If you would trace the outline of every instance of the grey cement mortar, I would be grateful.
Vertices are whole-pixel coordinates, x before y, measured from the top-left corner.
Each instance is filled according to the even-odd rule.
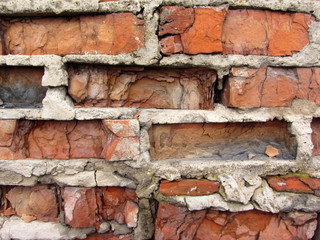
[[[89,234],[95,231],[95,227],[89,228],[70,228],[61,224],[57,223],[36,221],[33,221],[29,223],[26,223],[17,216],[14,216],[9,218],[3,218],[4,222],[0,230],[0,238],[3,240],[19,239],[20,240],[30,240],[34,239],[45,240],[53,240],[51,239],[60,240],[72,239],[76,238],[83,239]]]
[[[119,2],[101,2],[99,5],[99,12],[103,13],[104,12],[128,12],[139,13],[142,9],[141,1],[137,0],[122,0]]]
[[[83,159],[61,160],[37,160],[30,159],[26,160],[0,160],[0,185],[15,185],[32,186],[39,182],[43,184],[57,184],[60,186],[72,186],[87,187],[119,186],[123,187],[136,188],[136,184],[130,179],[124,177],[117,173],[117,168],[110,163],[108,163],[104,160],[100,159]]]
[[[69,13],[78,12],[93,12],[98,11],[99,6],[98,4],[98,0],[88,0],[84,1],[78,0],[61,0],[57,1],[45,0],[9,0],[11,1],[2,0],[0,3],[0,10],[1,14],[12,15],[33,15],[37,13],[46,13],[59,14],[67,12]]]
[[[98,0],[81,1],[77,0],[62,0],[58,1],[44,0],[0,0],[0,15],[23,16],[86,14],[92,13],[132,12],[145,20],[145,46],[133,53],[110,56],[104,55],[69,55],[62,57],[52,55],[34,56],[0,56],[0,66],[42,66],[46,70],[42,80],[42,86],[49,87],[41,109],[0,109],[0,119],[60,120],[119,119],[131,119],[139,112],[140,134],[140,157],[135,161],[116,162],[112,163],[99,159],[49,160],[0,160],[0,184],[30,186],[40,183],[82,187],[105,186],[117,186],[135,188],[139,199],[139,213],[138,226],[134,230],[134,239],[152,239],[154,224],[153,219],[154,210],[153,198],[186,207],[190,210],[209,208],[220,210],[239,211],[255,209],[276,213],[280,211],[320,211],[320,198],[309,194],[279,193],[272,190],[263,179],[266,175],[286,174],[290,172],[301,172],[320,179],[320,157],[311,157],[312,148],[310,123],[313,117],[320,117],[320,107],[305,100],[296,100],[289,108],[243,108],[233,109],[217,104],[214,111],[122,108],[75,108],[66,91],[68,80],[66,69],[69,63],[81,63],[111,65],[134,65],[157,66],[206,67],[217,71],[220,80],[235,66],[245,66],[255,68],[265,65],[277,67],[320,67],[320,22],[314,22],[309,31],[310,43],[301,52],[288,57],[253,56],[199,54],[195,56],[180,54],[164,57],[160,53],[157,31],[160,7],[167,5],[179,5],[187,7],[200,7],[222,5],[220,0],[140,0],[98,3]],[[217,161],[210,159],[176,159],[151,162],[149,152],[150,144],[147,130],[154,124],[231,122],[263,122],[276,119],[285,120],[290,124],[289,131],[296,136],[298,146],[296,159],[288,161],[280,160]],[[17,217],[4,220],[0,235],[4,239],[16,238],[27,239],[39,239],[34,229],[40,228],[52,239],[84,238],[93,229],[70,229],[59,224],[49,229],[47,223],[36,221],[27,224]],[[222,181],[219,193],[207,196],[195,197],[164,197],[158,191],[160,179],[175,180],[182,178],[208,179]],[[229,8],[245,7],[298,12],[313,13],[316,18],[320,20],[320,2],[312,0],[293,0],[273,1],[251,0],[225,0],[222,4],[229,4]],[[28,232],[22,236],[14,232],[18,229],[28,228]]]

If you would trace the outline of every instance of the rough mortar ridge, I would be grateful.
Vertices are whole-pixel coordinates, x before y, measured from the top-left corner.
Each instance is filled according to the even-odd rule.
[[[0,160],[0,185],[10,188],[16,186],[30,187],[39,185],[51,185],[83,191],[109,187],[129,188],[134,190],[139,200],[134,207],[140,209],[134,222],[138,225],[133,227],[110,220],[89,228],[71,228],[65,224],[64,213],[60,217],[60,223],[51,223],[35,220],[28,223],[18,216],[0,217],[0,239],[84,239],[89,236],[88,240],[100,239],[98,234],[106,234],[110,229],[123,239],[162,239],[154,237],[155,231],[160,231],[155,223],[157,214],[157,203],[179,206],[189,212],[211,210],[235,212],[258,210],[275,214],[286,212],[320,213],[320,183],[315,185],[312,193],[301,193],[297,191],[277,191],[267,182],[268,176],[295,176],[300,179],[309,178],[313,181],[320,179],[320,158],[313,149],[320,143],[320,137],[313,133],[320,128],[316,123],[320,118],[320,106],[305,99],[294,99],[289,107],[259,107],[254,108],[240,107],[233,108],[224,106],[220,101],[214,104],[214,110],[182,109],[163,109],[128,107],[78,107],[68,93],[69,80],[68,69],[71,65],[93,65],[118,67],[151,67],[160,71],[165,67],[178,68],[206,68],[216,72],[215,93],[218,99],[225,82],[234,67],[256,69],[266,66],[277,68],[320,68],[320,2],[312,0],[285,0],[281,1],[247,0],[225,0],[222,5],[220,0],[118,0],[110,1],[88,0],[16,0],[0,1],[0,18],[33,17],[48,16],[53,17],[130,12],[144,22],[144,45],[133,52],[113,55],[93,54],[59,56],[55,55],[0,55],[0,67],[39,67],[44,69],[41,85],[47,89],[41,108],[0,108],[0,122],[12,120],[48,121],[73,121],[108,120],[112,121],[137,119],[139,126],[130,126],[129,129],[140,129],[133,134],[139,139],[139,153],[134,159],[122,161],[111,161],[95,158],[60,160],[62,159],[32,159]],[[190,55],[186,54],[175,54],[168,56],[162,54],[158,36],[161,8],[164,6],[181,6],[187,8],[208,8],[218,6],[231,9],[245,8],[310,14],[315,17],[308,32],[309,44],[291,56],[276,57],[272,56],[205,54]],[[282,120],[287,123],[287,131],[297,140],[294,159],[287,160],[272,158],[266,161],[259,159],[221,161],[202,157],[168,159],[156,161],[150,156],[151,142],[150,128],[154,125],[161,126],[173,124],[235,123],[240,124],[255,122],[262,123]],[[184,195],[166,196],[162,194],[159,187],[162,180],[175,181],[190,179],[216,181],[220,184],[217,192],[199,196]],[[17,129],[0,137],[8,141]],[[7,145],[0,142],[0,152]],[[115,139],[108,138],[109,143],[118,140],[119,136]],[[0,30],[0,51],[3,44]],[[121,132],[122,125],[114,130]],[[319,228],[314,235],[320,236]],[[36,229],[40,229],[42,234],[38,235]],[[310,227],[312,234],[316,230]]]

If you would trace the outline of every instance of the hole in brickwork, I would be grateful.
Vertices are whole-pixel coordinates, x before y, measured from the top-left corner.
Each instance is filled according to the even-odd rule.
[[[150,143],[151,144],[150,153],[152,160],[175,159],[183,159],[181,158],[193,159],[197,158],[215,160],[266,160],[270,159],[265,152],[269,145],[278,150],[279,154],[273,158],[286,160],[295,159],[296,153],[296,141],[294,136],[287,131],[287,123],[283,121],[271,121],[263,123],[228,123],[180,124],[154,125],[149,129]]]
[[[134,159],[139,153],[139,139],[137,131],[138,125],[137,120],[112,120],[72,121],[54,121],[0,120],[0,159],[23,159],[27,158],[42,159],[65,159],[94,158],[110,160],[127,160]]]
[[[0,67],[0,99],[1,107],[7,108],[22,107],[42,107],[42,101],[45,96],[46,92],[46,88],[41,86],[42,77],[44,74],[43,68],[29,67]]]
[[[222,103],[222,99],[225,85],[228,79],[228,76],[227,75],[223,77],[221,82],[219,82],[215,85],[214,94],[214,102],[217,103]]]
[[[103,66],[81,65],[69,66],[69,85],[68,92],[75,102],[77,106],[130,107],[153,108],[184,109],[213,109],[214,93],[214,86],[216,79],[216,71],[208,69],[198,68],[178,69],[180,68],[156,68],[134,67],[117,67]]]
[[[320,118],[314,118],[311,125],[312,129],[312,134],[313,152],[313,156],[315,156],[320,155]]]

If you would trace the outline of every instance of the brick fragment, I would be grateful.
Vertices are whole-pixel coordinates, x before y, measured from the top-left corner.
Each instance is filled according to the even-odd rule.
[[[97,220],[96,211],[97,213],[97,208],[95,190],[94,188],[87,188],[65,187],[62,196],[64,200],[65,222],[69,225],[73,227],[91,227],[95,225]]]
[[[119,137],[134,137],[139,136],[139,123],[136,119],[132,119],[130,120],[103,120],[103,122],[104,126],[105,126],[116,135]]]
[[[194,22],[195,14],[195,10],[191,8],[187,8],[174,6],[166,6],[161,9],[160,16],[159,36],[162,36],[166,34],[179,34],[184,33],[187,29],[191,27]]]
[[[160,187],[160,191],[163,195],[167,196],[171,196],[186,195],[192,196],[209,195],[219,191],[219,186],[220,186],[219,182],[206,180],[182,180],[170,182],[165,180],[166,181],[161,181]]]
[[[275,157],[279,155],[279,152],[277,148],[275,148],[271,145],[267,145],[265,153],[271,158]]]
[[[112,187],[107,187],[103,192],[103,206],[101,211],[103,219],[108,220],[114,220],[121,224],[125,224],[129,227],[136,227],[137,225],[138,215],[139,209],[137,204],[138,200],[136,194],[134,190],[128,188]]]
[[[173,35],[175,36],[171,36],[165,37],[160,40],[160,44],[161,52],[166,55],[170,55],[176,53],[183,53],[183,46],[181,41],[181,37],[178,35]]]
[[[285,192],[304,193],[313,193],[313,190],[306,184],[301,181],[298,177],[294,176],[270,176],[266,178],[268,183],[270,187],[277,191],[281,192]]]

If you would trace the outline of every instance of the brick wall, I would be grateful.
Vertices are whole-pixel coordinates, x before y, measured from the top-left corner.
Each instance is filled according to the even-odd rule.
[[[9,240],[79,239],[96,240],[167,240],[171,239],[202,240],[210,239],[233,240],[257,239],[262,240],[318,240],[320,236],[320,65],[320,2],[312,0],[270,1],[257,0],[240,1],[234,0],[218,1],[156,0],[96,0],[26,1],[12,0],[0,2],[0,239]]]

